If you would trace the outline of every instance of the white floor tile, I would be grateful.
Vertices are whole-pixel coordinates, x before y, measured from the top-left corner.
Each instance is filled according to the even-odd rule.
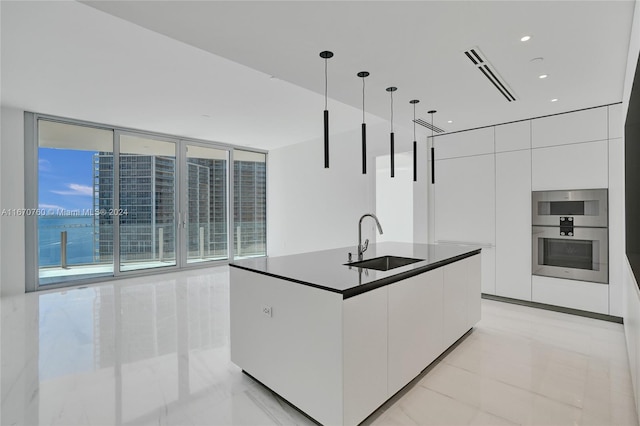
[[[314,423],[267,389],[242,373],[229,359],[229,275],[226,266],[157,276],[136,278],[82,288],[42,292],[1,299],[1,404],[0,425],[113,425],[120,424],[151,425],[310,425]],[[622,325],[498,302],[482,300],[482,321],[444,360],[430,369],[415,385],[364,423],[373,425],[638,425],[635,409]]]

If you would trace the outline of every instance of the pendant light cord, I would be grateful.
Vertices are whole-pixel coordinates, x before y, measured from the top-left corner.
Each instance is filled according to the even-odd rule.
[[[432,145],[433,143],[433,131],[434,133],[433,117],[434,113],[432,113],[431,116],[431,129]]]

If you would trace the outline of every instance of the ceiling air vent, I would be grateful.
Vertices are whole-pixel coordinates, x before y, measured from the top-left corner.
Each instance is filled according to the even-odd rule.
[[[429,129],[437,133],[442,133],[445,131],[444,130],[434,125],[432,127],[432,124],[420,118],[413,120],[416,124],[420,125]]]
[[[516,101],[516,98],[506,82],[499,76],[499,74],[482,53],[477,46],[470,49],[464,52],[466,56],[473,64],[493,85],[509,102]]]

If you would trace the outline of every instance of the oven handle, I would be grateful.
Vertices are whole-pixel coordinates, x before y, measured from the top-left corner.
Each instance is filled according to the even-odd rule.
[[[560,239],[574,239],[583,240],[590,235],[594,239],[599,239],[597,234],[601,234],[604,230],[606,236],[608,228],[600,227],[574,227],[574,235],[570,236],[566,235],[560,235],[560,227],[532,225],[532,235],[538,238],[544,237],[548,237]],[[576,236],[576,231],[579,230],[581,234],[586,231],[587,235]]]

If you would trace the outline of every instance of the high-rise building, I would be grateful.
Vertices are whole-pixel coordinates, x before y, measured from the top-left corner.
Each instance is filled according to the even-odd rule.
[[[94,157],[94,209],[107,213],[94,216],[94,261],[99,262],[111,262],[113,258],[113,234],[114,218],[120,217],[120,260],[124,262],[175,260],[176,237],[175,232],[176,170],[175,159],[171,157],[125,154],[120,155],[119,180],[119,209],[125,214],[118,216],[108,214],[114,207],[114,188],[113,157],[112,153],[96,153]],[[228,259],[227,190],[227,161],[223,159],[208,159],[190,158],[187,163],[187,255],[189,259]],[[234,243],[236,256],[265,255],[266,249],[266,162],[234,161]],[[163,241],[160,249],[160,237]]]
[[[266,162],[234,161],[234,212],[235,256],[265,255],[266,251]]]
[[[109,214],[114,207],[113,156],[108,153],[99,153],[94,156],[94,208],[99,210],[100,214],[93,217],[96,228],[94,242],[94,255],[97,261],[110,261],[113,257],[113,225],[116,218],[120,220],[120,261],[137,261],[175,259],[175,159],[170,157],[125,154],[120,156],[119,179],[119,209],[122,214]]]

